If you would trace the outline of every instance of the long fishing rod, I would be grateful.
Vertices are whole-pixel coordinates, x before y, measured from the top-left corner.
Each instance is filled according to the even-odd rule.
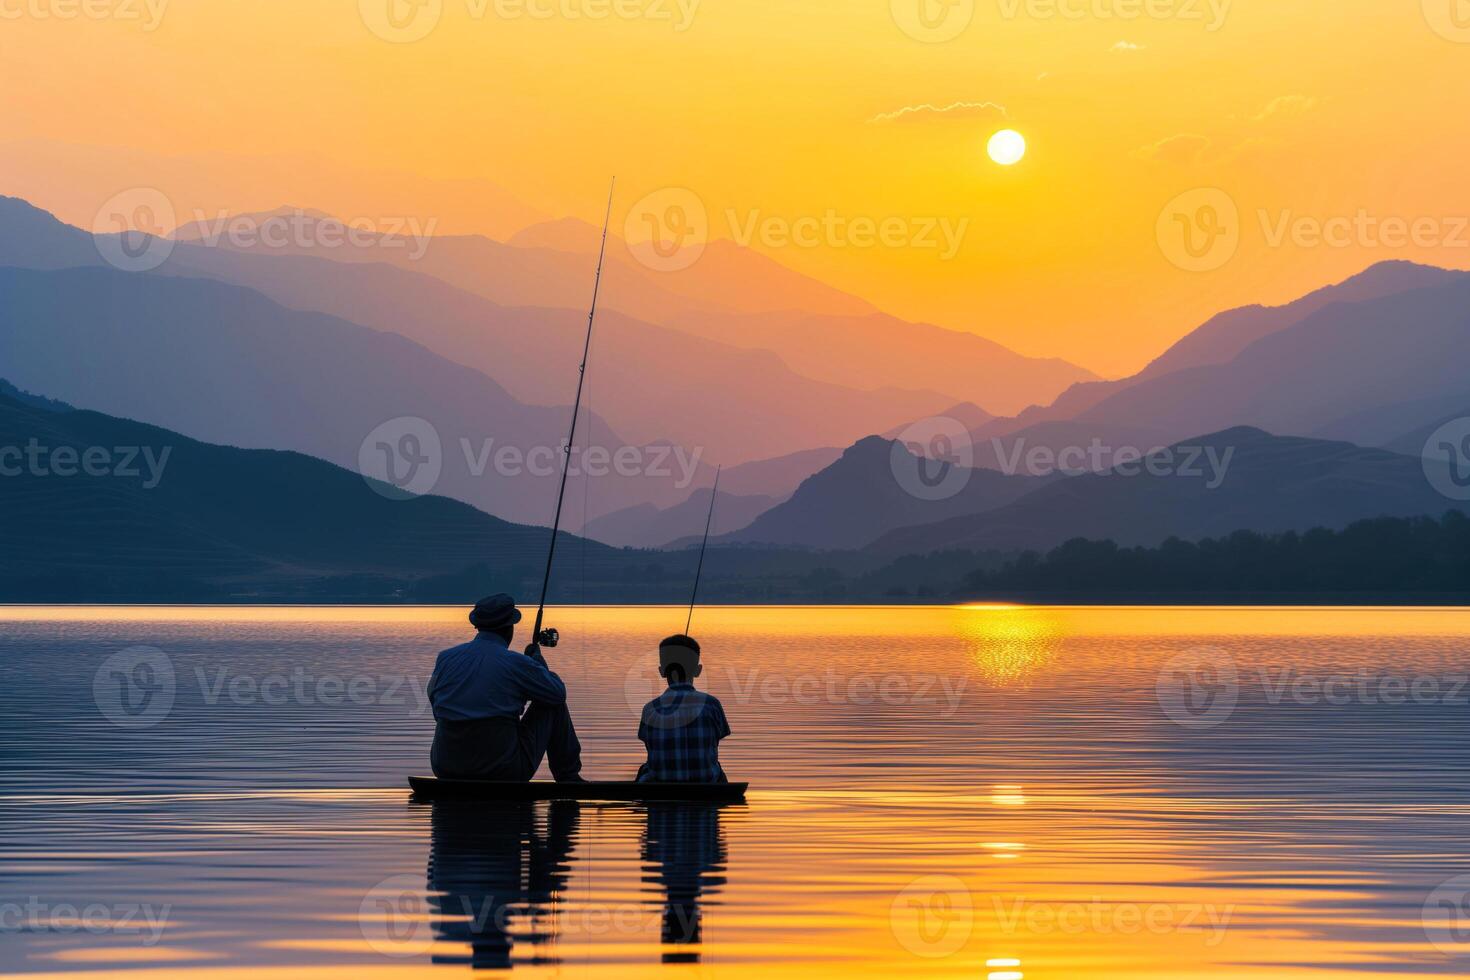
[[[564,458],[547,560],[533,632],[533,647],[555,647],[559,641],[559,632],[553,628],[543,630],[542,626],[569,469],[570,457],[575,436],[587,365],[603,266],[615,183],[615,176],[610,186],[601,240],[582,358],[579,368],[578,382],[570,429],[564,452]]]
[[[722,464],[717,470],[712,491],[711,499],[693,586],[688,614],[686,621],[685,635],[687,636],[692,620],[692,615],[695,607],[704,558],[707,547],[714,509],[717,496],[720,473],[722,469]]]

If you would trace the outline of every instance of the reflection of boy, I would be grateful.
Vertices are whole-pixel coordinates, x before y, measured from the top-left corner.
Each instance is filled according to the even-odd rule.
[[[716,783],[727,781],[718,759],[718,742],[731,733],[721,703],[714,696],[694,688],[692,681],[702,673],[699,644],[689,636],[678,634],[662,640],[659,647],[660,673],[667,682],[667,689],[643,707],[638,736],[646,746],[648,758],[638,772],[638,781]]]

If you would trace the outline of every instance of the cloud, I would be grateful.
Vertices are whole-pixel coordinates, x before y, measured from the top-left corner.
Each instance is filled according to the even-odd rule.
[[[1275,98],[1258,114],[1253,117],[1254,121],[1264,121],[1274,118],[1295,118],[1310,112],[1322,103],[1316,96],[1287,95]]]
[[[990,116],[1004,118],[1008,116],[1007,110],[1002,106],[991,102],[970,102],[958,101],[945,106],[938,106],[927,104],[905,106],[893,111],[880,113],[867,121],[874,124],[922,120],[935,117],[956,118],[968,118]]]
[[[1133,154],[1136,158],[1155,160],[1176,164],[1191,164],[1199,161],[1212,144],[1209,138],[1195,134],[1179,134],[1135,150]]]
[[[1110,50],[1117,52],[1135,52],[1145,50],[1145,46],[1132,42],[1124,40],[1119,40]]]

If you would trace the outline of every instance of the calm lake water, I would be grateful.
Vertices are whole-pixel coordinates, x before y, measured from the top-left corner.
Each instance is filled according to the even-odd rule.
[[[693,628],[707,650],[702,685],[721,697],[735,733],[721,751],[727,772],[753,786],[743,807],[625,805],[432,806],[410,803],[404,777],[425,771],[432,724],[421,694],[436,651],[465,638],[462,609],[9,608],[0,620],[0,974],[123,970],[127,975],[328,977],[449,976],[480,968],[575,976],[949,976],[1003,980],[1066,978],[1470,975],[1470,611],[1397,609],[807,608],[701,609]],[[638,764],[637,711],[654,690],[657,639],[683,626],[679,609],[572,609],[550,616],[565,638],[550,658],[569,685],[589,777],[626,778]]]

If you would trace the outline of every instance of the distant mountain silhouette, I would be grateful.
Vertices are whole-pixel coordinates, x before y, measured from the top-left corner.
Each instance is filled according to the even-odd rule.
[[[581,532],[584,536],[609,545],[646,548],[661,547],[675,542],[701,539],[709,510],[711,489],[696,490],[685,502],[666,508],[658,508],[648,503],[590,519]],[[783,499],[767,496],[730,494],[721,489],[714,513],[711,534],[718,535],[724,529],[741,529]]]
[[[609,312],[599,317],[593,395],[598,411],[624,440],[637,444],[672,442],[729,462],[762,458],[851,440],[909,417],[930,414],[949,400],[938,393],[897,389],[863,390],[816,382],[797,374],[769,352],[730,346]],[[320,249],[303,254],[241,252],[228,248],[178,244],[156,273],[210,278],[248,286],[293,309],[319,311],[415,340],[440,355],[485,373],[523,404],[545,404],[579,359],[586,321],[584,310],[502,307],[414,269],[373,262],[333,262],[334,250]],[[13,199],[0,199],[0,264],[55,269],[101,262],[91,236]],[[688,494],[651,486],[645,495],[598,502],[608,508],[645,502],[668,507]],[[29,263],[25,241],[45,241],[54,262]],[[590,283],[590,259],[581,274]]]
[[[223,226],[215,219],[180,226],[171,238],[276,254],[312,254],[340,261],[386,262],[433,275],[506,306],[576,307],[591,291],[585,269],[597,254],[601,229],[574,218],[531,225],[502,242],[480,235],[437,235],[420,256],[408,247],[384,247],[378,240],[327,248],[317,243],[333,240],[317,233],[284,245],[239,240],[218,233]],[[694,265],[674,272],[649,269],[638,262],[615,231],[610,231],[607,257],[610,273],[604,284],[606,306],[639,318],[657,320],[692,311],[750,314],[789,309],[836,315],[863,315],[874,311],[869,303],[789,269],[758,253],[723,240],[710,241]],[[323,223],[335,230],[344,226],[340,219],[304,207],[233,216],[255,225],[273,217]],[[391,240],[395,235],[385,228],[383,237]]]
[[[1165,426],[1173,439],[1243,423],[1272,431],[1313,435],[1324,432],[1362,444],[1386,437],[1371,421],[1375,411],[1389,411],[1417,400],[1426,403],[1432,417],[1470,398],[1470,374],[1463,369],[1464,353],[1470,349],[1470,276],[1458,276],[1445,285],[1425,287],[1361,302],[1326,306],[1293,325],[1254,341],[1227,363],[1187,368],[1136,382],[1077,416],[1075,421],[1139,427]],[[1393,424],[1402,432],[1409,420],[1401,416]]]
[[[1124,379],[1078,383],[1061,394],[1052,404],[1028,409],[1014,418],[997,419],[976,433],[979,440],[1008,434],[1040,422],[1077,419],[1107,399],[1142,382],[1186,369],[1228,363],[1255,342],[1293,326],[1335,304],[1356,304],[1466,279],[1467,273],[1400,261],[1386,261],[1375,265],[1338,284],[1323,287],[1289,303],[1275,307],[1252,305],[1220,313],[1177,341],[1138,373]],[[1174,438],[1188,433],[1176,432]]]
[[[608,262],[600,301],[605,309],[727,345],[773,352],[794,371],[814,380],[862,390],[891,386],[901,389],[942,391],[950,401],[972,400],[994,411],[1016,411],[1032,403],[1045,403],[1073,382],[1094,378],[1093,374],[1057,358],[1028,358],[975,334],[905,321],[877,312],[869,303],[795,272],[759,253],[725,240],[711,240],[693,266],[673,272],[654,271],[638,263],[615,233],[609,235]],[[391,238],[373,238],[358,245],[327,248],[316,244],[328,236],[312,233],[303,242],[278,247],[256,242],[234,242],[216,226],[186,225],[175,232],[180,242],[214,241],[221,248],[276,255],[311,255],[339,262],[385,263],[436,277],[504,307],[582,308],[590,296],[590,278],[601,230],[571,218],[530,227],[503,243],[479,236],[443,236],[426,243],[391,242]],[[243,217],[257,223],[279,215],[272,213]],[[326,224],[340,230],[340,222],[327,217]]]
[[[1444,422],[1467,416],[1466,408],[1470,405],[1470,384],[1462,391],[1444,391],[1427,398],[1416,397],[1404,402],[1375,404],[1368,408],[1356,409],[1344,416],[1317,428],[1308,434],[1321,438],[1339,438],[1418,456],[1423,448],[1422,441]],[[1405,444],[1406,431],[1421,434],[1420,443],[1410,446]]]
[[[1382,516],[1438,515],[1458,505],[1436,492],[1426,479],[1420,459],[1346,443],[1275,436],[1255,428],[1236,427],[1172,445],[1174,464],[1165,475],[1151,475],[1140,466],[1138,475],[1104,474],[1076,476],[1046,485],[1010,504],[984,513],[894,531],[872,545],[875,550],[897,554],[927,552],[943,549],[1050,549],[1072,538],[1109,539],[1121,545],[1156,545],[1170,537],[1194,540],[1246,529],[1266,533],[1322,527],[1338,528],[1360,519]],[[1228,459],[1223,477],[1213,489],[1209,449],[1218,461]],[[1202,472],[1197,476],[1183,475],[1188,456]]]
[[[953,420],[969,430],[978,429],[995,418],[993,414],[971,402],[964,402],[951,406],[935,415]],[[906,422],[880,434],[887,439],[899,439],[910,426],[928,421],[928,419],[919,419]]]
[[[1033,404],[1046,404],[1071,385],[1097,378],[1090,372],[1061,359],[1025,357],[977,334],[928,324],[907,322],[883,313],[838,317],[785,311],[753,319],[708,315],[676,319],[672,324],[689,332],[731,343],[774,350],[795,370],[811,378],[851,386],[869,386],[875,377],[942,392],[953,402],[972,402],[992,413],[1015,413]]]
[[[434,489],[509,519],[549,524],[556,465],[536,476],[524,467],[500,474],[493,464],[474,474],[461,439],[479,461],[487,440],[525,452],[544,446],[553,454],[565,438],[569,407],[524,406],[482,374],[437,356],[409,340],[321,314],[290,311],[249,290],[208,280],[159,277],[89,267],[47,272],[0,268],[0,360],[12,382],[84,407],[174,428],[192,437],[241,447],[292,449],[356,469],[364,443],[379,425],[399,417],[420,417],[436,427],[442,446],[442,475]],[[641,493],[652,477],[608,478],[599,482],[599,500],[619,501],[619,482]],[[572,378],[564,377],[561,394],[570,399]],[[596,420],[592,428],[607,434],[607,424]]]
[[[1169,432],[1163,428],[1115,425],[1107,423],[1057,420],[1039,422],[1011,432],[984,436],[987,428],[981,427],[972,434],[975,465],[1006,472],[1030,473],[1028,458],[1031,453],[1044,450],[1056,456],[1058,466],[1071,475],[1108,468],[1110,462],[1096,467],[1090,454],[1096,445],[1109,456],[1126,447],[1144,452],[1168,446],[1171,441]]]
[[[651,270],[638,266],[637,275],[663,291],[685,298],[693,306],[707,311],[722,310],[745,314],[798,310],[827,315],[866,315],[876,311],[870,303],[790,269],[763,254],[720,238],[707,243],[698,259],[689,267],[675,271]],[[534,225],[513,235],[506,244],[524,248],[546,248],[588,256],[596,255],[602,230],[581,220],[568,218]],[[631,257],[626,243],[614,230],[609,233],[609,250],[621,264]]]
[[[949,400],[938,393],[894,388],[866,390],[813,381],[795,372],[773,354],[694,337],[609,310],[598,315],[589,396],[600,415],[624,438],[635,444],[669,441],[728,461],[754,460],[849,440],[907,417],[931,413]],[[549,384],[568,376],[579,360],[586,327],[585,310],[500,307],[427,276],[376,264],[335,263],[311,257],[258,256],[221,249],[180,247],[159,272],[183,272],[247,284],[292,307],[323,310],[368,326],[401,334],[448,358],[497,379],[519,402],[546,403]]]
[[[33,442],[46,451],[39,469],[28,464],[0,481],[0,549],[7,557],[0,571],[0,596],[36,595],[80,601],[123,593],[145,597],[208,589],[226,595],[309,587],[321,575],[411,578],[478,563],[496,581],[530,581],[540,574],[549,531],[508,523],[441,496],[394,500],[374,491],[360,475],[299,453],[240,449],[202,443],[164,429],[88,411],[46,412],[0,395],[0,445],[25,446]],[[90,448],[107,453],[106,476],[71,473]],[[605,567],[614,553],[600,545],[580,544],[567,553]],[[63,446],[75,453],[69,465],[54,452]]]
[[[1428,444],[1431,436],[1445,424],[1453,421],[1470,418],[1470,399],[1466,399],[1458,408],[1433,417],[1430,421],[1384,441],[1383,448],[1408,455],[1418,456],[1425,455],[1435,459],[1441,459],[1439,448]]]
[[[834,446],[799,451],[774,458],[753,461],[725,468],[720,478],[722,490],[739,495],[776,497],[782,499],[788,498],[802,481],[829,465],[842,455],[842,450]]]
[[[90,233],[61,222],[49,213],[19,198],[0,196],[0,266],[50,270],[102,264],[102,258]]]
[[[33,461],[4,454],[0,491],[0,602],[175,602],[180,601],[465,602],[499,589],[533,602],[540,588],[549,530],[509,523],[437,495],[390,500],[391,487],[366,481],[356,473],[300,453],[210,445],[161,428],[89,411],[58,411],[32,407],[0,394],[0,448],[35,449]],[[697,553],[617,550],[563,532],[550,596],[557,603],[582,601],[660,603],[687,601]],[[856,575],[870,573],[883,563],[866,555],[710,549],[701,596],[727,602],[824,599],[834,559]],[[893,578],[875,581],[866,597],[877,600]],[[951,561],[945,574],[968,569]]]
[[[1013,501],[1047,481],[1025,476],[1010,477],[985,469],[972,469],[956,494],[937,500],[924,499],[907,490],[895,475],[895,458],[916,470],[921,464],[908,450],[888,439],[868,437],[849,447],[837,461],[803,482],[790,499],[772,508],[743,529],[718,537],[720,544],[747,543],[834,549],[861,547],[893,529],[919,523],[938,521],[957,515],[976,514]]]

